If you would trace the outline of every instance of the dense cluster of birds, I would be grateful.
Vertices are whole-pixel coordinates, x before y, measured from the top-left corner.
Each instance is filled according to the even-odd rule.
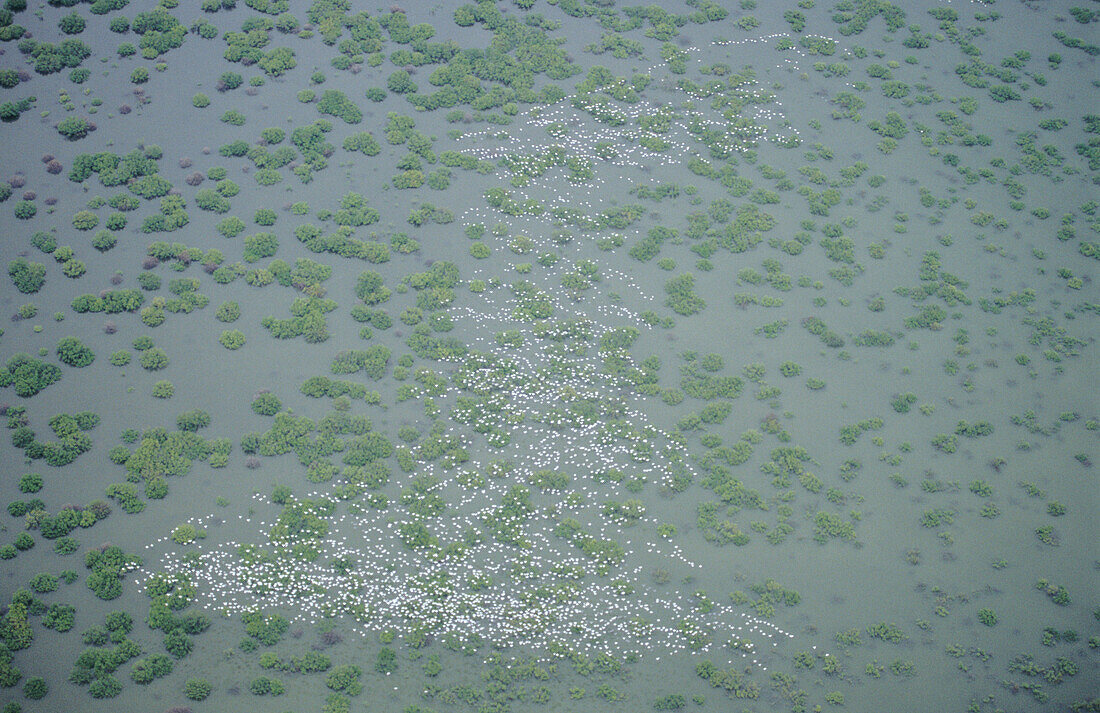
[[[640,330],[651,328],[635,308],[656,298],[627,273],[600,264],[592,290],[571,293],[559,287],[562,276],[576,261],[564,259],[522,279],[533,281],[553,306],[554,319],[586,326],[585,347],[569,351],[514,314],[522,301],[505,286],[483,292],[476,307],[452,306],[449,313],[469,331],[468,345],[491,358],[491,365],[450,382],[440,400],[472,393],[489,394],[507,406],[496,427],[509,435],[505,447],[491,449],[466,425],[449,421],[443,436],[456,438],[474,457],[457,468],[426,460],[390,485],[415,500],[435,497],[444,510],[427,517],[409,512],[409,500],[392,498],[388,509],[342,506],[326,517],[327,533],[315,543],[320,552],[310,560],[294,554],[295,541],[268,537],[262,542],[197,540],[198,560],[185,556],[167,535],[152,543],[144,578],[159,570],[185,574],[199,587],[199,607],[227,616],[260,609],[279,611],[303,623],[337,615],[365,633],[393,629],[401,636],[425,636],[550,652],[552,643],[576,652],[665,653],[688,651],[745,658],[762,665],[769,649],[794,636],[771,623],[728,604],[700,601],[699,595],[655,582],[652,573],[663,565],[689,573],[699,567],[679,546],[657,535],[658,520],[643,513],[628,523],[607,518],[599,505],[622,495],[622,485],[597,476],[618,469],[654,488],[668,486],[676,469],[693,471],[687,449],[654,424],[645,402],[623,378],[604,372],[597,344],[606,331],[628,325]],[[522,153],[537,156],[557,146],[597,168],[594,177],[576,186],[568,183],[561,172],[549,171],[514,189],[518,199],[537,198],[544,206],[604,210],[639,175],[661,166],[678,166],[697,153],[689,122],[724,130],[718,111],[644,101],[615,104],[626,120],[619,128],[599,124],[566,99],[529,113],[524,124],[464,135],[464,151],[484,161]],[[507,234],[492,235],[504,255],[509,235],[529,235],[537,250],[573,251],[572,257],[600,259],[591,246],[600,235],[565,244],[554,241],[550,215],[507,217],[488,208],[469,208],[461,217],[465,225],[509,222]],[[571,481],[561,490],[530,489],[531,507],[509,523],[521,533],[516,541],[501,541],[486,530],[510,489],[547,469],[567,474]],[[623,546],[621,562],[608,563],[584,554],[571,539],[554,533],[563,518],[572,518],[587,536]],[[609,416],[562,425],[550,414],[583,399],[614,405],[614,421],[630,423],[631,437],[609,426]],[[775,102],[746,104],[754,123],[744,145],[774,137],[785,122]],[[673,129],[660,135],[668,149],[657,153],[641,147],[639,116],[669,111]],[[277,517],[276,507],[257,494],[255,510],[271,516],[239,515],[243,524],[269,535]],[[409,547],[402,538],[402,527],[421,522],[438,541],[434,547]],[[469,479],[501,459],[512,464],[506,477]],[[599,142],[612,142],[617,154],[608,161],[596,156]],[[244,559],[240,547],[256,543],[266,556]],[[774,40],[771,35],[715,45],[727,47]],[[523,337],[503,344],[494,335],[506,329]],[[332,491],[319,490],[297,498],[330,498]],[[556,123],[569,129],[550,138],[546,129]],[[197,528],[209,527],[216,517],[192,519]],[[462,366],[457,362],[442,366],[453,376]],[[675,81],[665,78],[660,84],[678,92]],[[414,478],[431,486],[412,491]],[[620,236],[639,235],[634,228],[615,232]],[[619,292],[629,295],[635,306],[626,305]],[[745,92],[764,91],[753,83]]]
[[[342,630],[360,630],[364,635],[390,629],[401,638],[422,634],[434,639],[453,637],[464,645],[474,640],[500,647],[522,647],[549,655],[555,645],[586,655],[611,652],[618,655],[688,651],[734,655],[725,645],[737,639],[739,655],[759,660],[769,649],[794,636],[764,619],[724,605],[704,608],[694,594],[671,589],[667,595],[651,583],[649,565],[619,566],[611,576],[598,576],[595,564],[550,534],[545,513],[534,514],[525,529],[529,547],[516,547],[489,540],[472,546],[460,557],[440,559],[431,553],[403,548],[398,530],[412,519],[372,512],[334,516],[320,556],[310,563],[291,556],[285,543],[270,543],[271,559],[249,565],[237,553],[238,542],[224,542],[210,548],[200,545],[202,565],[197,566],[174,554],[166,556],[158,566],[170,572],[184,573],[199,587],[201,608],[226,616],[259,610],[284,612],[294,621],[310,623],[332,615],[346,619]],[[472,510],[468,514],[439,519],[437,531],[441,540],[478,526],[485,511]],[[608,534],[609,527],[593,519],[591,532]],[[661,545],[642,541],[651,561]],[[349,564],[344,568],[333,568],[334,560]],[[691,638],[698,631],[704,639]]]

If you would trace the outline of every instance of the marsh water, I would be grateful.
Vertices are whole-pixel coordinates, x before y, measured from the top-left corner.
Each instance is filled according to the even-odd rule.
[[[1097,373],[1100,141],[1096,3],[663,0],[642,8],[611,0],[409,2],[390,9],[356,2],[55,2],[27,8],[8,0],[0,62],[9,110],[0,126],[0,175],[13,190],[0,205],[3,261],[43,265],[45,282],[32,291],[11,268],[0,301],[12,318],[0,337],[0,396],[10,428],[0,447],[2,482],[0,699],[9,711],[594,711],[1058,711],[1098,705]],[[97,590],[96,551],[141,557],[108,573],[122,591]],[[68,38],[89,50],[56,72],[38,60]],[[27,390],[18,355],[60,375]],[[112,289],[141,294],[132,310],[103,311]],[[89,364],[57,346],[71,336],[95,354]],[[113,153],[143,168],[112,183]],[[111,514],[65,523],[64,509],[89,514],[101,500]],[[104,621],[121,610],[133,629],[107,634]],[[142,175],[167,179],[157,194],[143,193]],[[167,366],[142,365],[150,348],[164,350]],[[81,430],[54,417],[85,414]],[[72,116],[95,124],[68,133]]]

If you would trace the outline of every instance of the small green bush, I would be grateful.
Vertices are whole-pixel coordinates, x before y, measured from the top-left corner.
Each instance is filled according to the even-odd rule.
[[[46,593],[56,591],[59,585],[59,581],[56,576],[48,573],[39,573],[29,581],[29,585],[32,590],[37,593]]]
[[[158,371],[166,368],[169,362],[168,356],[163,349],[153,347],[143,350],[140,360],[141,366],[145,369],[151,371]]]
[[[82,343],[79,339],[70,336],[59,340],[56,350],[59,359],[62,363],[79,368],[85,367],[91,364],[94,360],[95,356],[91,349]]]
[[[212,691],[212,686],[207,680],[199,678],[193,678],[186,681],[184,688],[184,695],[189,699],[195,701],[202,701],[206,699]]]
[[[44,698],[47,694],[49,689],[45,680],[40,677],[33,677],[28,679],[24,685],[23,690],[24,695],[29,699],[34,700],[38,700]]]
[[[241,316],[241,311],[238,303],[234,301],[227,301],[219,305],[215,314],[216,320],[226,323],[230,323],[235,321]]]
[[[28,220],[34,217],[37,213],[37,207],[32,201],[22,200],[14,205],[14,214],[16,218],[23,220]]]
[[[69,116],[57,124],[57,132],[70,141],[75,141],[86,137],[90,131],[91,127],[87,120],[76,116]]]
[[[275,235],[270,233],[259,233],[245,238],[245,247],[243,257],[246,262],[255,262],[263,258],[274,256],[278,249],[279,244]]]
[[[101,230],[94,236],[92,243],[93,248],[100,252],[104,252],[108,251],[117,245],[117,237],[107,230]]]
[[[29,294],[37,292],[45,282],[46,269],[44,265],[27,261],[23,257],[19,257],[9,263],[9,274],[16,288],[22,293]]]
[[[242,347],[246,341],[245,335],[239,330],[226,330],[222,332],[219,338],[219,343],[228,350],[236,350]]]
[[[235,126],[242,126],[246,121],[246,117],[238,111],[234,110],[228,110],[222,114],[220,121]]]
[[[19,485],[20,492],[27,494],[31,494],[39,492],[43,486],[43,480],[41,475],[36,473],[27,473],[20,478]]]
[[[251,408],[256,414],[267,416],[272,416],[279,412],[282,406],[281,401],[273,393],[263,393],[258,396],[252,401]]]

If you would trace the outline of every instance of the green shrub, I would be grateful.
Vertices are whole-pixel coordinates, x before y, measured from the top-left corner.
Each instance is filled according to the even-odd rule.
[[[41,475],[36,473],[26,473],[20,478],[19,485],[20,492],[27,494],[37,493],[43,486],[43,480]]]
[[[236,126],[242,126],[246,121],[246,117],[238,111],[234,110],[226,110],[220,118],[221,122]]]
[[[180,659],[185,658],[193,649],[194,643],[192,639],[186,634],[182,628],[169,630],[165,635],[163,641],[165,650],[175,658]]]
[[[95,356],[91,349],[82,343],[79,339],[70,336],[61,339],[58,343],[56,350],[58,358],[62,363],[79,368],[85,367],[91,364],[94,360]]]
[[[136,661],[131,672],[131,677],[134,682],[143,685],[147,685],[157,678],[167,676],[172,672],[173,666],[172,660],[162,654],[155,654]]]
[[[184,687],[184,694],[186,698],[196,701],[202,701],[206,699],[212,691],[212,686],[207,680],[199,678],[193,678],[187,680]]]
[[[686,704],[686,700],[684,696],[679,694],[670,694],[663,697],[656,699],[653,706],[655,710],[663,711],[678,710],[684,708]]]
[[[425,177],[422,171],[418,170],[407,170],[394,176],[391,181],[395,188],[402,189],[412,189],[419,188],[425,182]],[[418,225],[425,221],[420,220],[414,223]],[[411,215],[417,215],[416,210]]]
[[[263,258],[274,256],[278,249],[278,241],[275,235],[270,233],[259,233],[245,238],[245,246],[243,257],[246,262],[255,262]]]
[[[17,289],[22,293],[29,294],[37,292],[45,282],[46,269],[44,265],[27,261],[23,257],[19,257],[9,263],[9,275]]]
[[[112,674],[106,674],[95,678],[89,685],[89,694],[94,698],[98,699],[113,698],[118,696],[122,690],[122,684]]]
[[[224,177],[220,179],[216,179],[217,181],[215,188],[220,195],[227,198],[235,196],[240,192],[240,186],[231,180]]]
[[[666,305],[673,309],[677,314],[686,315],[694,314],[702,310],[705,306],[705,301],[693,292],[694,276],[689,273],[685,273],[666,281],[665,289],[667,294]]]
[[[281,410],[282,405],[280,400],[273,393],[262,393],[255,398],[251,404],[251,408],[256,414],[267,416],[273,416]]]
[[[16,218],[23,220],[28,220],[34,217],[37,213],[37,207],[32,201],[22,200],[14,205],[14,214]]]
[[[327,687],[335,691],[344,693],[349,696],[356,696],[362,691],[362,685],[359,680],[362,671],[359,666],[351,665],[344,665],[333,669],[326,677],[325,683]]]
[[[259,185],[268,186],[274,185],[282,181],[282,175],[277,171],[271,168],[263,168],[255,173],[255,180]],[[269,225],[274,223],[266,223]]]
[[[88,210],[80,210],[73,216],[72,223],[73,227],[78,230],[85,231],[93,229],[98,225],[99,219],[96,214]]]
[[[57,124],[57,132],[70,141],[75,141],[86,137],[90,131],[91,127],[87,120],[76,116],[69,116]]]
[[[387,674],[391,673],[397,670],[397,661],[396,652],[392,649],[388,647],[382,647],[378,654],[377,660],[375,664],[375,670],[380,673]]]
[[[230,238],[235,237],[246,229],[246,225],[241,219],[234,216],[230,216],[217,224],[216,229],[223,237]]]
[[[4,369],[0,371],[0,386],[13,386],[17,394],[22,397],[28,397],[32,396],[61,378],[61,371],[57,366],[34,359],[26,354],[19,353],[12,356],[8,361]]]
[[[86,265],[80,260],[71,259],[62,264],[62,273],[66,276],[73,279],[80,277],[86,272]]]
[[[110,632],[124,636],[133,630],[133,620],[130,614],[124,611],[119,610],[108,613],[105,618],[105,628]]]
[[[238,88],[243,82],[243,78],[239,73],[233,72],[225,72],[220,77],[217,86],[219,91],[226,91]]]
[[[85,29],[86,21],[80,14],[74,12],[64,16],[59,20],[58,27],[63,33],[71,35],[81,33]],[[54,4],[60,4],[55,2]]]
[[[200,409],[195,409],[178,414],[176,421],[177,427],[180,431],[195,432],[210,425],[211,421],[211,417],[209,413]]]
[[[387,80],[387,88],[392,92],[397,94],[414,93],[418,90],[417,86],[412,80],[408,72],[402,69],[399,69],[390,74]]]
[[[342,92],[338,90],[325,90],[317,104],[317,108],[320,113],[335,116],[350,124],[359,124],[363,117],[360,109]]]
[[[217,320],[226,323],[230,323],[235,321],[241,316],[241,311],[238,303],[234,301],[228,301],[221,304],[218,308],[215,315]]]
[[[114,446],[109,452],[108,457],[113,463],[120,464],[125,464],[131,454],[130,449],[124,445]]]
[[[798,376],[802,371],[802,367],[797,363],[790,361],[785,361],[780,366],[780,373],[786,377],[791,377]]]
[[[36,231],[31,238],[31,244],[45,254],[52,254],[57,247],[56,239],[52,234],[42,231]],[[0,184],[0,189],[2,189],[5,184]]]
[[[7,88],[13,88],[19,84],[20,79],[17,71],[13,69],[2,69],[0,72],[0,87]]]
[[[231,206],[229,200],[213,189],[201,189],[195,193],[195,205],[202,210],[208,211],[221,214],[229,211]]]
[[[50,605],[47,611],[42,623],[44,627],[51,629],[60,633],[65,633],[73,628],[75,621],[75,607],[68,605],[55,603]],[[69,570],[69,574],[75,582],[75,572]]]
[[[186,523],[175,528],[171,534],[171,539],[178,544],[187,544],[194,541],[198,536],[198,532],[193,525]]]
[[[242,347],[246,341],[245,335],[239,330],[226,330],[222,332],[219,338],[219,343],[228,350],[236,350]]]
[[[377,140],[368,132],[361,132],[347,137],[343,144],[343,148],[348,151],[358,151],[368,156],[375,156],[380,153],[381,147]]]
[[[29,583],[31,590],[37,593],[46,593],[56,591],[59,585],[58,578],[54,575],[47,573],[39,573],[32,578]]]
[[[145,349],[142,353],[140,360],[141,366],[145,369],[151,371],[158,371],[166,368],[169,362],[167,354],[160,348],[151,347]],[[137,344],[135,339],[135,348],[138,348]]]
[[[91,243],[93,247],[100,252],[104,252],[108,251],[117,245],[117,240],[116,236],[107,230],[102,230],[97,232]]]
[[[24,695],[29,699],[34,700],[38,700],[44,698],[47,694],[48,690],[48,686],[45,680],[40,677],[33,677],[28,679],[24,685],[23,690]]]
[[[269,694],[275,696],[282,695],[285,691],[285,687],[283,683],[277,679],[275,679],[264,676],[253,680],[249,686],[250,692],[254,695],[265,695]]]
[[[122,594],[122,585],[120,580],[128,570],[141,561],[139,557],[125,554],[122,549],[116,546],[109,546],[99,550],[90,550],[85,556],[85,566],[92,571],[86,581],[87,586],[101,599],[108,601],[115,599]],[[107,488],[110,496],[111,487]]]

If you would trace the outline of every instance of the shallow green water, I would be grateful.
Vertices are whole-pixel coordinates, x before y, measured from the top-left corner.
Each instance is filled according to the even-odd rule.
[[[19,257],[45,266],[45,285],[27,294],[5,279],[0,301],[14,317],[0,338],[0,359],[23,353],[60,367],[60,380],[24,398],[3,372],[10,434],[0,452],[6,502],[0,547],[29,532],[34,547],[6,550],[0,597],[5,604],[0,699],[23,710],[508,711],[722,710],[1062,710],[1094,700],[1100,635],[1095,525],[1097,230],[1096,12],[1063,3],[659,3],[644,11],[611,2],[555,2],[417,3],[303,25],[331,3],[289,3],[252,2],[210,13],[186,2],[168,12],[192,33],[160,58],[118,57],[117,45],[142,38],[107,29],[114,17],[174,25],[147,2],[96,15],[91,6],[29,8],[11,18],[41,42],[60,42],[59,20],[74,11],[86,18],[87,81],[37,72],[29,39],[4,42],[0,68],[26,72],[0,102],[36,97],[18,120],[0,125],[0,170],[14,190],[0,206],[5,264]],[[186,224],[173,231],[141,230],[164,203],[140,199],[108,251],[91,245],[115,209],[92,201],[131,192],[92,176],[71,176],[87,154],[139,151],[185,202]],[[443,71],[454,52],[492,48],[510,55],[471,56],[481,98],[420,112],[414,103],[452,80]],[[109,650],[86,633],[115,610],[131,613],[137,656],[82,674],[78,659]],[[42,459],[55,414],[97,413],[88,449],[60,468]],[[89,590],[85,553],[108,544],[142,558],[107,602]],[[297,65],[280,75],[222,56],[242,22],[260,51],[291,48]],[[281,127],[295,156],[274,185],[262,186],[261,129]],[[111,515],[70,529],[76,552],[56,555],[58,511],[107,499]],[[117,314],[78,311],[79,296],[126,288],[143,292],[141,309]],[[210,416],[179,461],[157,447],[194,408]],[[323,336],[277,339],[264,319],[288,320],[297,308],[326,324]],[[300,92],[339,90],[362,112],[358,122],[320,113]],[[293,132],[321,119],[328,148],[303,180],[293,169],[312,160]],[[167,576],[194,588],[156,628],[147,623]],[[219,185],[216,167],[238,188],[224,214],[198,208],[204,191]],[[371,101],[365,93],[421,59],[408,75],[419,90]],[[451,163],[449,186],[399,188],[402,170],[433,172]],[[59,361],[55,346],[74,335],[96,355],[81,369]],[[144,370],[134,339],[147,335],[169,358],[163,370]],[[334,361],[383,345],[383,367],[341,370]],[[47,255],[40,231],[71,247],[87,271],[69,279],[63,251]],[[145,262],[156,240],[199,249],[192,258]],[[350,384],[352,398],[306,395],[319,375]],[[107,489],[129,477],[143,510],[129,515]],[[69,142],[55,128],[68,115],[93,120],[96,130]],[[142,684],[139,662],[168,653],[171,673]],[[248,236],[273,233],[278,250],[248,262]],[[273,637],[245,627],[248,611],[286,623]],[[76,573],[76,580],[31,595],[38,573]],[[303,259],[331,268],[331,274],[277,280]],[[55,605],[75,606],[71,630],[46,627]],[[388,295],[356,294],[365,271],[379,272]],[[358,665],[361,690],[343,689],[329,673]],[[190,615],[189,654],[164,638]],[[378,140],[375,157],[343,146],[362,131]],[[293,670],[308,651],[324,654],[327,673]],[[77,230],[72,217],[87,208],[99,218],[93,230]],[[206,700],[187,700],[186,681],[208,681]],[[408,117],[407,136],[388,139],[393,114]],[[271,392],[280,412],[261,415],[257,396]],[[223,72],[242,74],[242,87],[218,91]],[[218,336],[236,328],[245,345],[227,350]],[[241,308],[231,324],[214,316],[230,300]],[[241,218],[244,230],[224,238],[226,216]],[[218,120],[230,109],[245,115],[243,126]],[[253,219],[260,207],[275,212],[270,227]],[[441,340],[446,356],[421,347],[425,338]],[[116,350],[132,352],[128,366],[111,365]],[[365,257],[337,254],[354,239]],[[239,139],[250,156],[221,150]],[[419,245],[402,253],[400,233]],[[152,396],[167,379],[171,398]]]

